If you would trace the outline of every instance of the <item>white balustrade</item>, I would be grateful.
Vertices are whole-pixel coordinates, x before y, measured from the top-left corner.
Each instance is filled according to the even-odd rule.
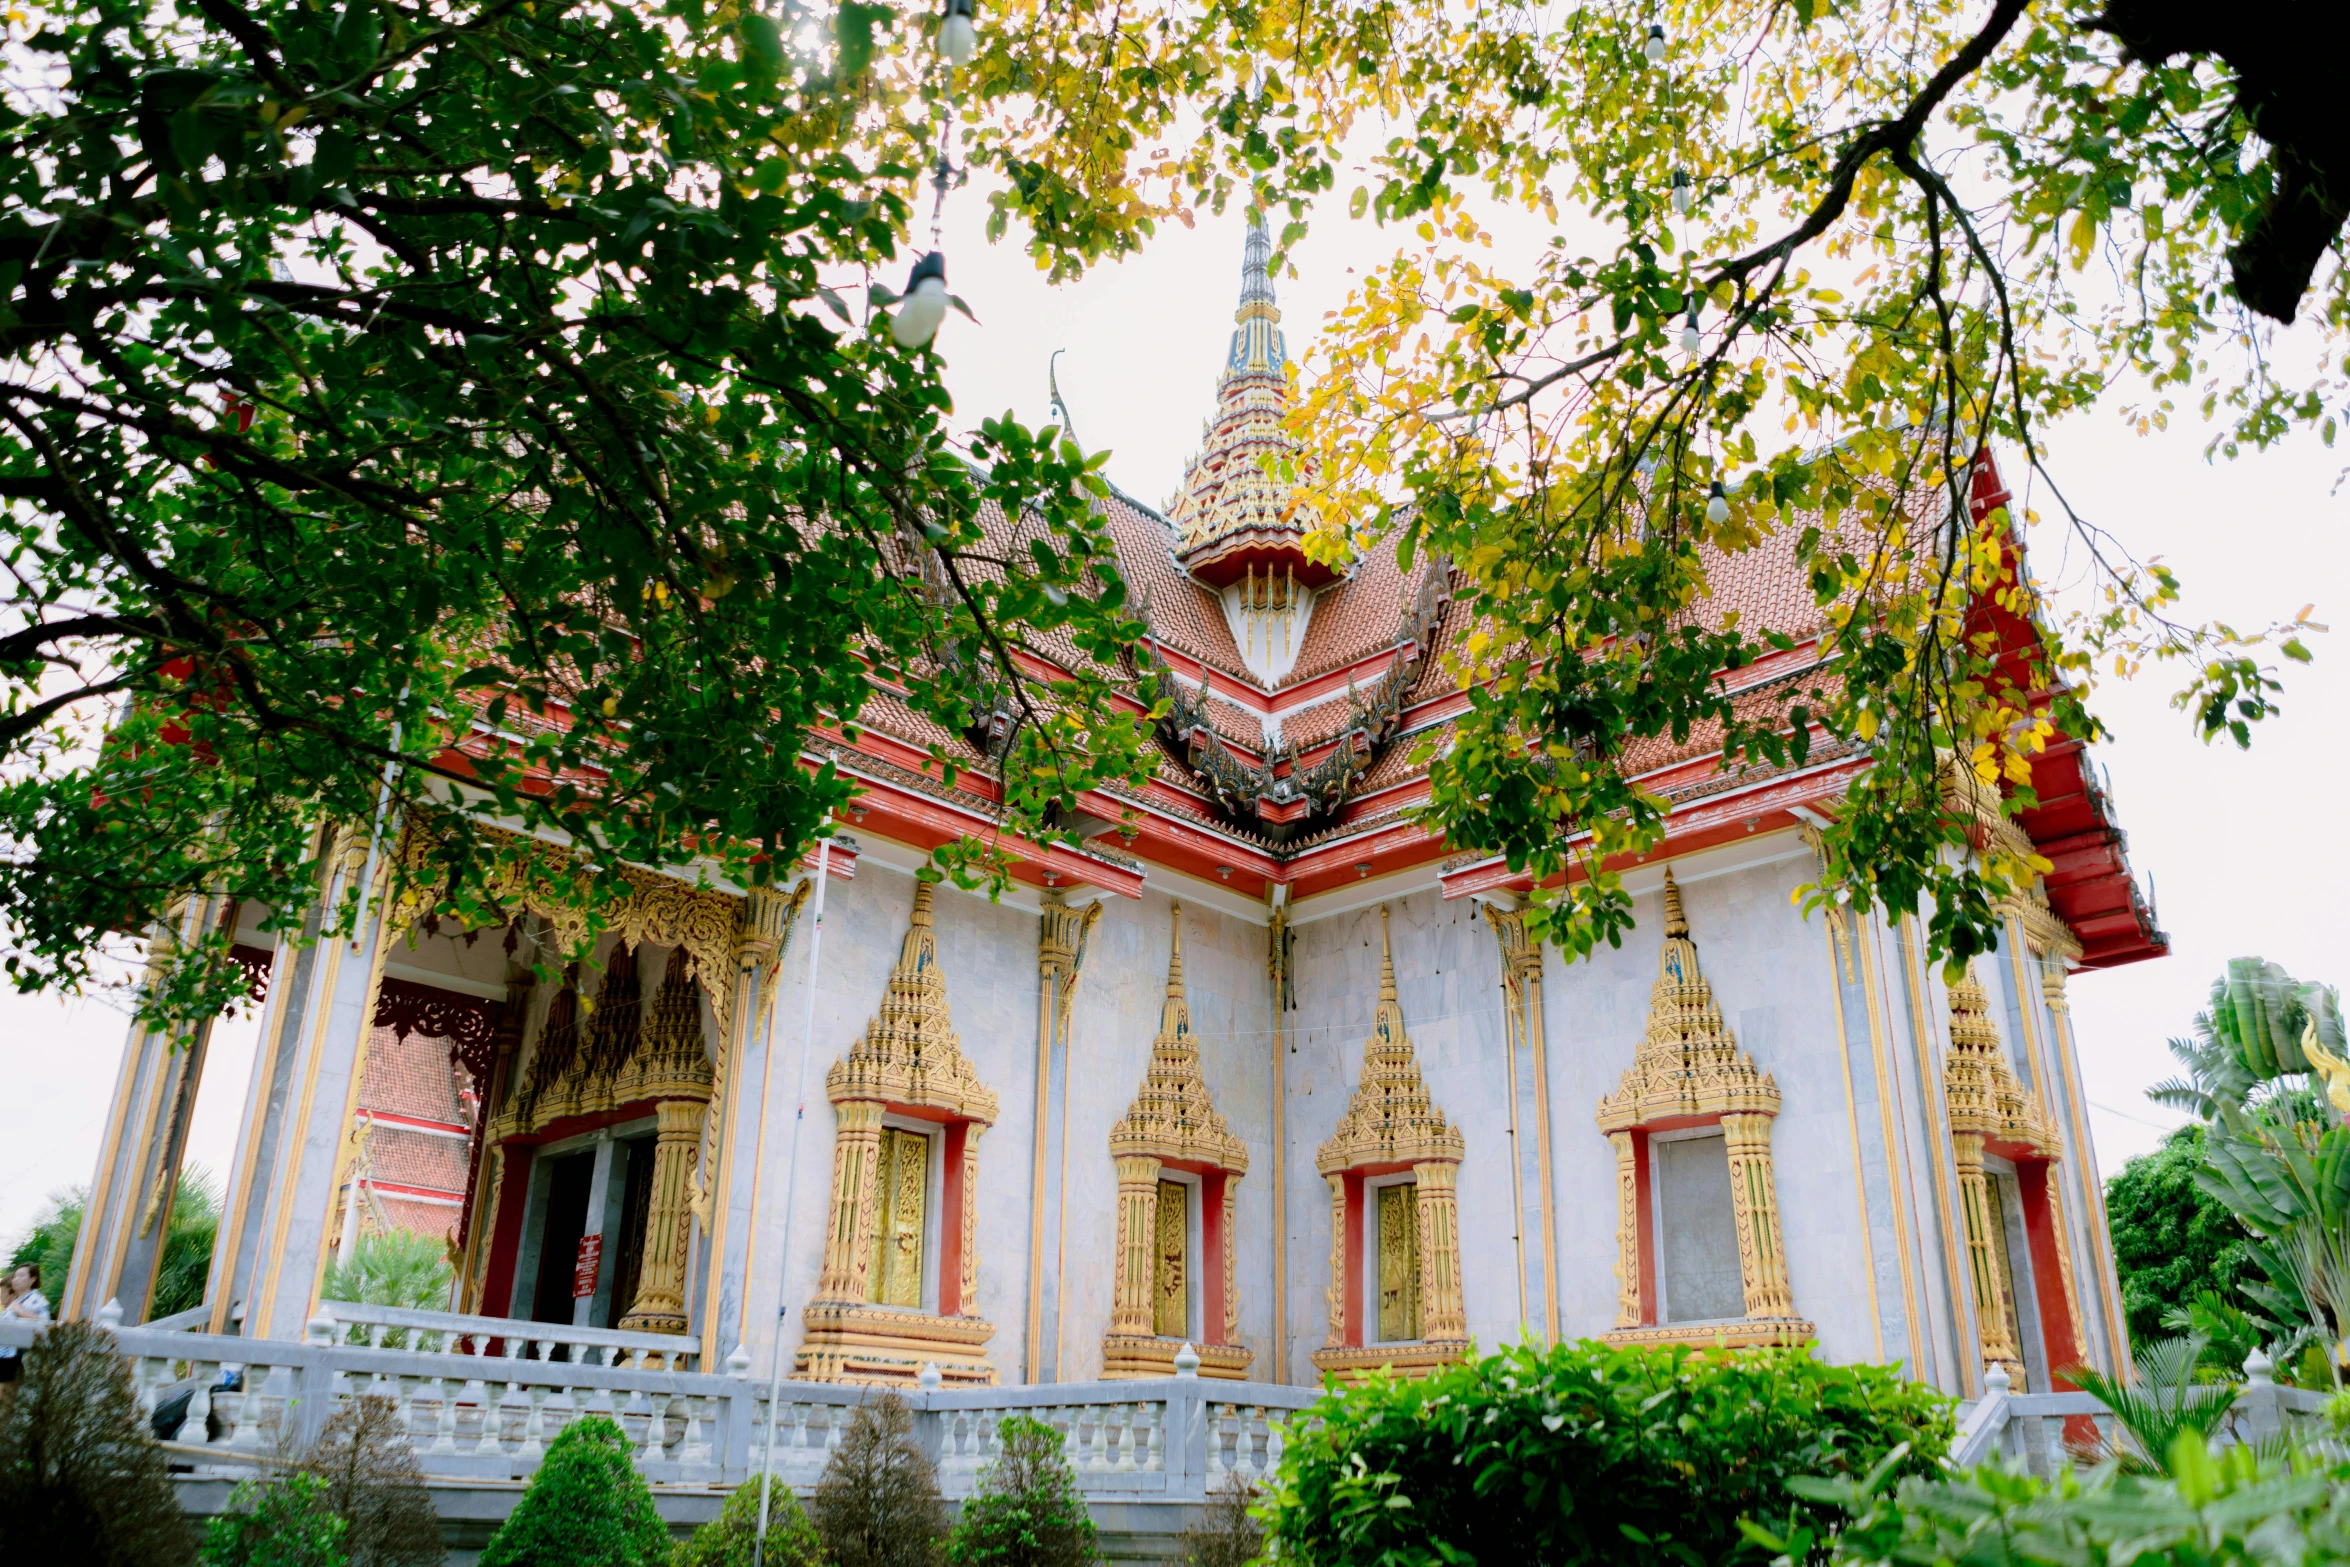
[[[142,1327],[115,1328],[142,1421],[184,1392],[187,1411],[170,1443],[171,1462],[179,1468],[235,1474],[313,1441],[335,1412],[364,1397],[384,1400],[428,1477],[511,1481],[529,1476],[566,1424],[596,1414],[615,1420],[649,1480],[726,1485],[758,1473],[767,1454],[767,1384],[748,1375],[752,1359],[735,1348],[723,1376],[684,1369],[701,1356],[698,1341],[327,1302],[298,1343]],[[1057,1432],[1084,1494],[1197,1500],[1230,1475],[1260,1482],[1279,1460],[1282,1424],[1319,1397],[1318,1389],[1209,1381],[1182,1375],[1166,1379],[1000,1388],[906,1389],[919,1440],[938,1463],[942,1492],[951,1500],[972,1494],[1001,1452],[1000,1424],[1011,1415],[1031,1416]],[[877,1396],[870,1387],[787,1382],[773,1424],[772,1472],[797,1491],[812,1488],[841,1444],[857,1406]],[[41,1329],[0,1322],[0,1345],[29,1346]]]
[[[2095,1397],[2081,1392],[2026,1394],[2013,1392],[2011,1376],[2002,1366],[1985,1367],[1983,1397],[1963,1407],[1948,1461],[1955,1467],[1966,1467],[2000,1458],[2019,1463],[2036,1475],[2048,1477],[2067,1467],[2084,1465],[2122,1440],[2118,1424]],[[2312,1437],[2329,1432],[2325,1393],[2276,1385],[2268,1359],[2257,1351],[2246,1363],[2247,1379],[2215,1437],[2223,1443],[2263,1440],[2290,1426]]]

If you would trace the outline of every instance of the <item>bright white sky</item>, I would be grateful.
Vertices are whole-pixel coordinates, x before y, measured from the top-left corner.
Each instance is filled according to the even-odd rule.
[[[2077,506],[2144,555],[2162,554],[2184,577],[2187,615],[2261,625],[2310,603],[2344,635],[2314,638],[2317,666],[2289,674],[2284,716],[2260,733],[2250,754],[2198,744],[2169,705],[2165,675],[2103,693],[2098,707],[2115,736],[2100,748],[2139,876],[2154,883],[2171,958],[2075,979],[2072,991],[2099,1165],[2108,1175],[2176,1119],[2144,1102],[2143,1090],[2172,1070],[2163,1040],[2184,1032],[2228,957],[2258,953],[2301,977],[2341,982],[2350,904],[2341,876],[2350,828],[2332,806],[2350,755],[2350,687],[2338,672],[2350,649],[2350,501],[2332,489],[2343,460],[2310,440],[2230,464],[2206,465],[2195,426],[2142,440],[2103,416],[2057,432],[2053,460]],[[1108,472],[1123,489],[1154,505],[1170,497],[1207,415],[1236,297],[1243,228],[1237,215],[1165,231],[1146,255],[1054,289],[1015,248],[984,245],[984,196],[975,185],[952,198],[946,237],[951,283],[983,324],[950,315],[941,339],[962,424],[1010,409],[1032,424],[1047,418],[1047,356],[1064,347],[1059,378],[1086,444],[1113,450]],[[0,1244],[14,1241],[54,1191],[90,1179],[123,1040],[124,1018],[98,1001],[0,995]],[[1292,256],[1299,276],[1279,284],[1292,357],[1301,356],[1321,316],[1345,296],[1349,259],[1382,253],[1377,232],[1339,222],[1318,228]],[[252,1023],[218,1029],[190,1139],[190,1158],[219,1172],[228,1164],[252,1053]]]

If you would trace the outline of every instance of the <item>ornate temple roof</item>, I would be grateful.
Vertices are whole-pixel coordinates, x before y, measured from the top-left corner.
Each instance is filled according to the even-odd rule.
[[[1258,901],[1284,886],[1292,902],[1414,866],[1436,870],[1449,897],[1530,885],[1497,856],[1466,854],[1415,824],[1429,766],[1467,702],[1443,653],[1476,629],[1449,562],[1423,551],[1406,567],[1388,542],[1363,551],[1341,575],[1304,562],[1305,526],[1292,502],[1303,471],[1298,443],[1285,432],[1287,352],[1270,272],[1271,237],[1252,220],[1244,242],[1240,298],[1202,445],[1166,514],[1114,487],[1098,505],[1126,587],[1147,629],[1123,662],[1137,700],[1166,699],[1154,774],[1136,787],[1111,786],[1079,804],[1088,835],[1083,853],[1006,844],[1031,884],[1140,890],[1146,863],[1180,871]],[[1831,814],[1868,757],[1818,731],[1803,764],[1721,763],[1719,725],[1629,741],[1620,765],[1674,808],[1662,855],[1677,855]],[[2052,909],[2081,938],[2083,967],[2102,967],[2160,954],[2168,944],[2127,864],[2125,840],[2080,744],[2066,740],[2034,764],[2038,805],[2017,823],[2055,863],[2045,889]],[[878,684],[858,723],[868,736],[850,767],[895,834],[926,849],[957,833],[996,834],[1001,810],[985,780],[994,763],[985,735],[946,735]],[[1845,523],[1806,513],[1734,555],[1703,549],[1707,593],[1689,613],[1709,625],[1727,620],[1781,644],[1735,675],[1734,700],[1742,712],[1779,711],[1799,683],[1817,681],[1824,617],[1795,548],[1806,526],[1834,536]],[[1979,527],[2006,498],[1986,455],[1972,500]],[[1019,529],[990,503],[980,516],[991,537],[1013,549]],[[1052,632],[1033,641],[1042,657],[1074,667],[1080,655]],[[2035,627],[1986,625],[2002,641],[2021,642]],[[2022,570],[2021,536],[2011,541],[2009,570]]]
[[[1201,450],[1190,462],[1169,511],[1179,561],[1190,575],[1216,589],[1251,580],[1316,589],[1336,579],[1338,572],[1308,559],[1303,548],[1304,527],[1293,506],[1296,485],[1277,471],[1300,462],[1298,443],[1282,428],[1289,406],[1286,348],[1269,267],[1272,245],[1262,219],[1252,214],[1244,247],[1242,286],[1226,360],[1217,383],[1217,412],[1204,429]]]

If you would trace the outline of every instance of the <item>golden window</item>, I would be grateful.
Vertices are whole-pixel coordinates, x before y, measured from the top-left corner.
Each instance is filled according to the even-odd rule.
[[[1186,1265],[1188,1226],[1187,1202],[1188,1188],[1183,1182],[1161,1180],[1158,1184],[1155,1230],[1154,1269],[1154,1332],[1165,1337],[1189,1336],[1189,1279]]]
[[[924,1244],[929,1138],[921,1133],[886,1126],[881,1129],[877,1176],[878,1197],[868,1276],[868,1300],[876,1304],[920,1308],[924,1297]]]
[[[1377,1188],[1378,1337],[1381,1341],[1396,1342],[1419,1339],[1421,1331],[1421,1263],[1416,1188],[1408,1183]]]

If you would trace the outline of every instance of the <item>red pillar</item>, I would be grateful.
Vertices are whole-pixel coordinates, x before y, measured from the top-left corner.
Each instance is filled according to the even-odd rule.
[[[938,1308],[940,1316],[960,1316],[965,1308],[960,1296],[962,1264],[964,1205],[969,1198],[964,1181],[965,1152],[969,1129],[967,1122],[947,1122],[942,1140],[944,1163],[942,1186],[938,1280]]]
[[[1205,1260],[1202,1296],[1203,1303],[1201,1337],[1205,1344],[1218,1345],[1224,1344],[1226,1247],[1232,1242],[1226,1230],[1224,1213],[1227,1173],[1211,1169],[1202,1176],[1202,1252]]]
[[[494,1201],[495,1226],[492,1235],[482,1294],[477,1309],[484,1315],[502,1317],[508,1316],[534,1149],[528,1145],[506,1144],[500,1183]]]

